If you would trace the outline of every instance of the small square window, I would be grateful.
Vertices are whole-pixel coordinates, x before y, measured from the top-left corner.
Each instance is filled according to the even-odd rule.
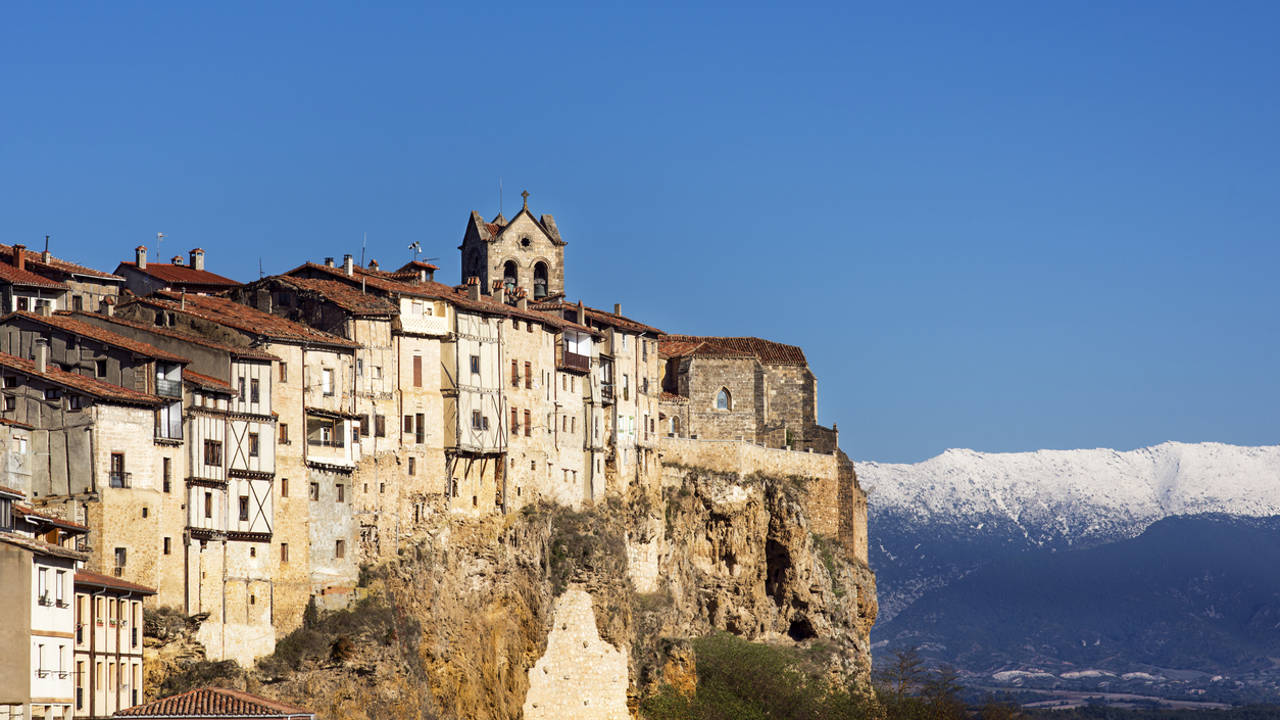
[[[313,501],[318,501],[320,495],[319,488],[319,484],[316,482],[312,482],[310,485],[310,499]]]
[[[96,376],[99,378],[104,378],[107,374],[107,362],[104,358],[96,361]]]

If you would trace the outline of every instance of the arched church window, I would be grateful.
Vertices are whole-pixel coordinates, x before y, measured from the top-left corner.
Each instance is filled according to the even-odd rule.
[[[726,388],[721,388],[719,392],[717,393],[715,407],[719,410],[731,410],[731,395]]]
[[[516,262],[508,260],[503,267],[503,281],[504,285],[508,291],[513,291],[518,285],[518,268]]]
[[[534,265],[534,300],[545,298],[548,293],[548,271],[546,263],[539,261]]]

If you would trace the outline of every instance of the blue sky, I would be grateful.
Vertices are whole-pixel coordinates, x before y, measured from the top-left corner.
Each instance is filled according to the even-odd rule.
[[[37,245],[50,233],[54,253],[109,269],[164,231],[164,256],[203,246],[211,269],[241,279],[361,248],[385,264],[405,261],[416,239],[456,282],[458,244],[471,209],[495,215],[501,177],[509,216],[528,187],[533,211],[553,213],[567,241],[568,292],[675,332],[758,335],[803,346],[819,379],[821,420],[840,424],[842,443],[855,459],[915,462],[954,446],[993,451],[1106,446],[1126,449],[1171,440],[1271,444],[1280,436],[1280,282],[1280,47],[1274,40],[1280,9],[1275,3],[961,3],[677,6],[487,4],[484,8],[256,3],[193,6],[125,3],[7,5],[0,39],[0,241]]]

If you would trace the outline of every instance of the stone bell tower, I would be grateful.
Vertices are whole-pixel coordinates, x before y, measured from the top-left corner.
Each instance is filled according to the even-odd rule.
[[[484,293],[491,292],[494,281],[500,281],[509,288],[524,288],[533,301],[564,294],[564,245],[553,217],[547,213],[536,219],[528,207],[529,192],[524,191],[522,208],[509,222],[500,212],[491,222],[485,222],[479,212],[473,211],[461,245],[461,283],[471,276],[478,276]]]

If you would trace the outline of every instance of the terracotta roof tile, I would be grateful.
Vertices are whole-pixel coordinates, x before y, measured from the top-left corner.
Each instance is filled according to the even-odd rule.
[[[660,393],[659,398],[660,402],[670,402],[678,404],[687,404],[689,398],[678,394],[665,391]]]
[[[631,332],[661,335],[663,331],[627,317],[587,306],[582,309],[588,320],[605,326],[614,327]],[[533,304],[537,309],[553,311],[576,310],[578,305],[562,300],[551,300]]]
[[[315,293],[337,305],[344,310],[357,315],[372,316],[388,316],[397,314],[397,307],[380,295],[364,293],[350,285],[338,281],[290,276],[276,276],[271,280],[277,280],[303,291]]]
[[[66,284],[46,278],[29,270],[21,270],[14,266],[10,259],[13,253],[9,252],[4,258],[0,259],[0,281],[6,282],[15,285],[30,286],[66,290]]]
[[[396,274],[415,272],[420,269],[424,269],[433,272],[440,268],[432,263],[418,260],[414,260],[405,264],[395,271]]]
[[[233,287],[241,284],[238,282],[205,270],[198,270],[186,265],[148,262],[145,269],[138,268],[136,262],[121,262],[117,268],[117,274],[123,268],[129,268],[144,275],[148,275],[168,284]]]
[[[0,493],[4,493],[18,496],[21,498],[25,498],[25,493],[16,489],[6,486],[0,484]]]
[[[44,374],[37,372],[33,361],[4,353],[0,353],[0,367],[5,367],[76,391],[83,394],[105,400],[135,405],[156,406],[163,404],[160,398],[82,375],[65,371],[51,365],[47,366]]]
[[[49,262],[44,261],[41,253],[29,248],[23,251],[26,267],[39,274],[42,269],[48,269],[62,274],[86,276],[104,280],[123,282],[124,279],[116,275],[84,266],[51,256]],[[0,243],[0,255],[12,257],[12,246]]]
[[[479,300],[470,299],[466,286],[451,286],[434,281],[418,282],[405,282],[388,279],[383,272],[371,273],[364,269],[354,268],[355,275],[348,277],[341,268],[311,263],[307,263],[286,273],[290,277],[297,277],[306,272],[322,273],[349,285],[359,284],[363,279],[367,287],[396,295],[443,300],[462,308],[482,312],[517,317],[561,328],[568,327],[586,332],[594,332],[589,328],[566,320],[555,314],[532,309],[524,310],[503,303],[490,296],[482,294]]]
[[[0,318],[0,323],[7,322],[10,318],[19,317],[127,350],[143,356],[168,362],[189,363],[189,359],[160,349],[131,337],[118,334],[75,318],[68,313],[61,312],[48,316],[27,312],[16,312]]]
[[[0,543],[21,547],[35,553],[50,555],[83,562],[89,559],[89,553],[75,550],[50,543],[18,533],[4,532],[0,534]]]
[[[233,389],[230,384],[219,379],[215,378],[188,370],[183,370],[183,380],[195,386],[207,389],[215,390],[227,393],[232,393]]]
[[[82,311],[72,311],[69,316],[80,319],[90,318],[116,325],[162,336],[201,346],[224,351],[235,357],[246,359],[270,361],[280,361],[278,357],[270,353],[250,347],[221,343],[202,336],[183,332],[170,328],[151,325],[120,317],[89,313]]]
[[[151,595],[156,595],[156,590],[152,588],[120,579],[115,577],[84,570],[77,570],[74,577],[75,585],[87,585],[134,592]]]
[[[33,517],[59,527],[87,532],[89,529],[86,525],[65,519],[55,515],[38,511],[29,506],[23,505],[14,505],[13,510],[20,515]]]
[[[236,690],[207,687],[193,690],[115,712],[114,717],[165,718],[172,720],[184,720],[188,718],[253,718],[314,717],[314,713],[306,709]]]
[[[133,301],[200,318],[248,333],[291,342],[309,342],[347,348],[357,348],[358,344],[340,337],[243,305],[223,297],[162,291]]]
[[[808,364],[801,348],[752,337],[728,337],[673,335],[663,335],[659,341],[659,353],[665,357],[705,356],[724,357],[753,357],[766,364]]]

